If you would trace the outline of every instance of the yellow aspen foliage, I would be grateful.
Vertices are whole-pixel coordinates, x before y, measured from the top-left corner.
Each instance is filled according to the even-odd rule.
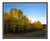
[[[15,30],[16,24],[14,21],[10,21],[10,27],[13,29],[11,30]]]
[[[33,22],[31,21],[30,19],[29,23]]]
[[[35,21],[32,26],[37,29],[42,29],[43,28],[41,22],[39,21]]]
[[[4,21],[7,22],[9,21],[9,24],[12,29],[12,30],[15,30],[18,27],[18,29],[20,31],[21,30],[24,31],[24,28],[28,30],[30,30],[31,27],[31,24],[32,24],[32,27],[37,29],[42,29],[43,28],[42,25],[40,21],[35,21],[34,23],[31,23],[32,21],[28,19],[26,15],[23,15],[23,11],[22,10],[18,10],[18,9],[13,7],[12,9],[10,10],[10,13],[7,11],[7,12],[4,12]],[[25,26],[25,27],[24,27]]]
[[[27,29],[30,30],[31,25],[29,24],[27,24]]]
[[[42,29],[42,25],[40,21],[37,21],[37,27],[38,29]]]
[[[6,12],[4,12],[4,19],[5,21],[9,21],[10,17],[8,16],[10,16],[8,11]]]

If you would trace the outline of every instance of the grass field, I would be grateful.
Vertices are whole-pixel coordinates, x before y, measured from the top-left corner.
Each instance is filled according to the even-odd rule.
[[[45,30],[38,30],[40,31],[35,31],[24,34],[11,34],[13,33],[8,34],[4,34],[4,38],[11,39],[15,39],[13,38],[18,39],[36,39],[34,38],[38,39],[38,38],[42,39],[40,38],[45,39],[47,38],[47,31]]]

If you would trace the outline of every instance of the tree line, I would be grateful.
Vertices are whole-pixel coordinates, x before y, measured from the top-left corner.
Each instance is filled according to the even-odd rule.
[[[17,32],[15,33],[21,32],[25,32],[35,30],[43,29],[42,25],[40,21],[36,21],[32,23],[30,22],[32,21],[28,19],[26,15],[23,15],[23,11],[22,10],[18,10],[18,9],[13,7],[10,11],[9,13],[9,11],[5,12],[4,13],[4,33],[13,32]]]

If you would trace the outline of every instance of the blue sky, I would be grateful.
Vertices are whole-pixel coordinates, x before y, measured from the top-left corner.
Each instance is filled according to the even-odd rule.
[[[4,3],[4,11],[7,11],[5,12],[9,11],[9,13],[12,7],[19,9],[17,10],[21,9],[24,13],[23,14],[27,16],[29,19],[30,20],[32,20],[32,22],[37,21],[38,21],[38,20],[42,22],[42,24],[46,24],[46,11],[47,7],[46,9],[47,6],[46,5],[48,4],[44,3],[39,4],[41,3],[28,3],[30,4],[26,3]]]

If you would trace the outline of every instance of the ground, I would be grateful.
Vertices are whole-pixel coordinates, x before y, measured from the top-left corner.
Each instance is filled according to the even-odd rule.
[[[14,34],[10,33],[8,34],[4,34],[4,38],[9,39],[15,39],[13,38],[18,39],[33,39],[37,38],[38,40],[38,38],[42,39],[46,39],[47,37],[47,31],[45,30],[37,30],[39,31],[35,31],[24,34]]]

